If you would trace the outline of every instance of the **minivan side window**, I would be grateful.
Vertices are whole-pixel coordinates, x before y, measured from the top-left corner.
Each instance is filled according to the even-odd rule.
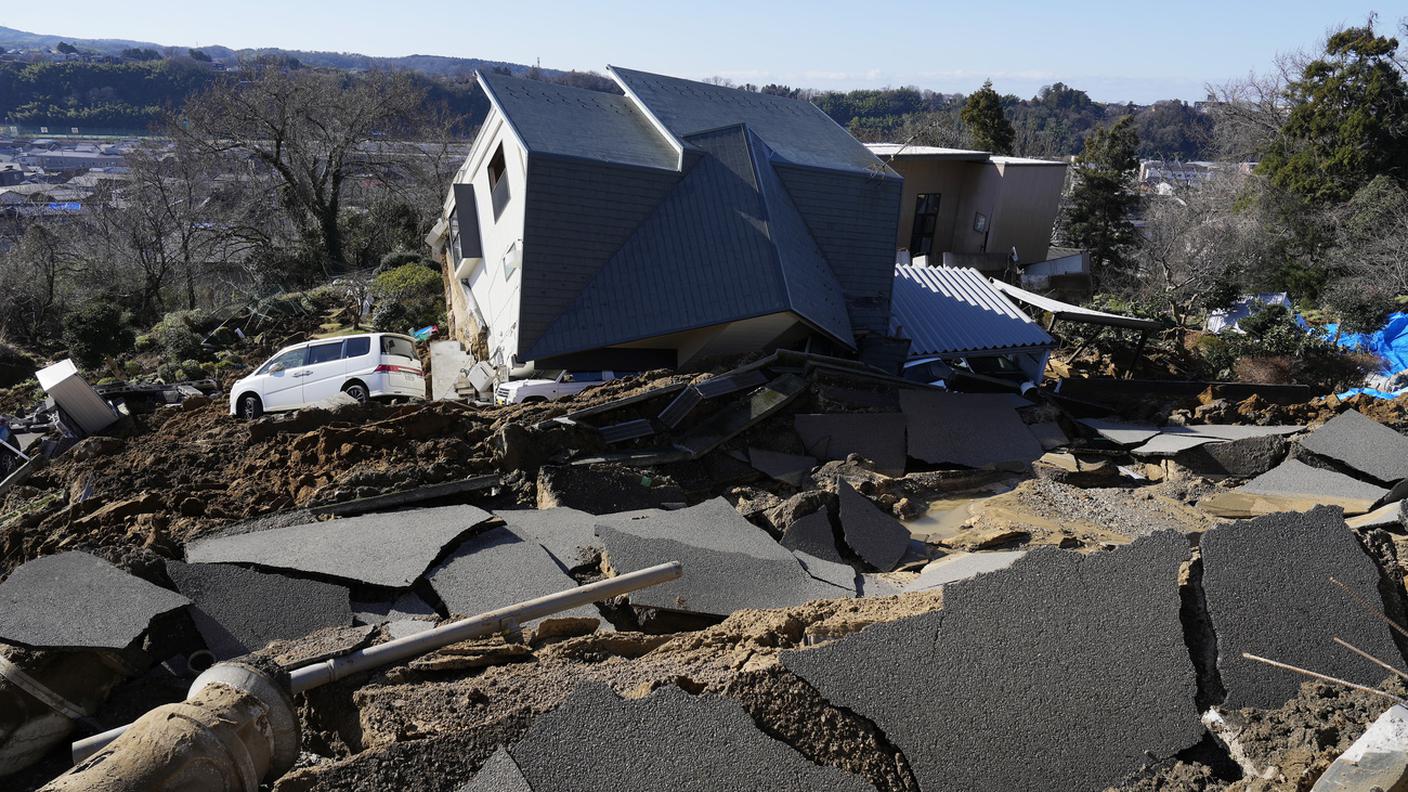
[[[343,358],[354,358],[366,355],[370,350],[370,338],[366,336],[360,336],[346,339],[343,354]]]
[[[286,370],[304,365],[307,350],[305,346],[281,354],[269,361],[258,373],[273,373],[279,370]]]
[[[404,357],[411,359],[417,359],[416,351],[413,344],[409,340],[393,336],[383,336],[381,339],[382,353],[386,355],[392,355]]]
[[[342,352],[343,342],[337,342],[315,345],[308,348],[307,365],[311,365],[339,360],[342,358]]]

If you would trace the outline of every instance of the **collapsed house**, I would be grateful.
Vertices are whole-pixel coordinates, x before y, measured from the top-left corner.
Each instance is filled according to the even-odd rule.
[[[717,356],[782,347],[854,352],[869,337],[884,337],[887,329],[901,178],[811,103],[612,67],[623,97],[482,72],[478,79],[492,106],[428,240],[447,273],[452,332],[479,359],[489,361],[502,373],[557,368],[633,370],[683,366]]]

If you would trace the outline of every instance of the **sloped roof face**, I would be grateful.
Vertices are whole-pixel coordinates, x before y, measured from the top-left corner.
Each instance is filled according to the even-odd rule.
[[[524,357],[538,359],[791,310],[845,345],[854,343],[835,279],[766,159],[766,148],[742,126],[736,126],[687,138],[702,153],[683,179],[589,283],[572,306],[550,326]]]
[[[932,267],[902,265],[895,267],[891,332],[911,338],[911,357],[919,357],[981,352],[998,353],[1012,350],[1054,347],[1055,342],[1043,329],[1017,308],[978,271],[970,268]]]
[[[598,161],[665,169],[677,169],[679,155],[671,144],[627,97],[494,74],[481,74],[480,78],[530,152],[576,157]]]
[[[747,124],[783,161],[803,166],[881,174],[894,178],[894,173],[828,116],[809,102],[653,74],[617,67],[610,67],[611,72],[629,93],[635,96],[663,126],[679,139],[733,124]]]

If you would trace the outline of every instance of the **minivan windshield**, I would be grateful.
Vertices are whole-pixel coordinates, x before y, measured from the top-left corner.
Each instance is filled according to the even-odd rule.
[[[383,354],[405,357],[414,360],[418,359],[416,353],[413,343],[408,339],[395,336],[383,336],[381,340]]]

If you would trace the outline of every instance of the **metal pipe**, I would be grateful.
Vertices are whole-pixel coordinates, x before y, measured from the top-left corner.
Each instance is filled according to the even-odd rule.
[[[375,668],[411,658],[460,641],[497,633],[509,627],[583,605],[605,600],[637,590],[679,578],[683,572],[680,562],[672,561],[522,602],[301,668],[291,672],[291,692],[297,694]],[[73,760],[77,763],[100,750],[127,730],[128,724],[86,738],[72,744]]]

